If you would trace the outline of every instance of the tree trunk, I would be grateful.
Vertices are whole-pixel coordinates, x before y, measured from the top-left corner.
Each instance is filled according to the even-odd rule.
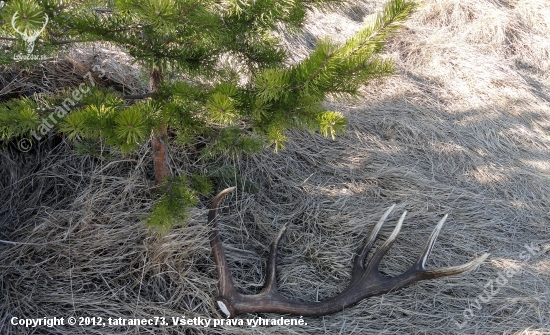
[[[157,183],[164,182],[170,174],[170,168],[168,160],[167,149],[165,142],[167,139],[167,125],[163,124],[159,129],[153,132],[151,137],[154,161],[155,178]],[[149,84],[150,92],[156,93],[162,80],[162,71],[158,68],[154,68],[149,74]]]

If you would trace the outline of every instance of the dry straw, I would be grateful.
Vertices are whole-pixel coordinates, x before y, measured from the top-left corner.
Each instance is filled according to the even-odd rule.
[[[363,301],[356,306],[330,316],[307,319],[307,327],[227,327],[212,329],[196,327],[63,327],[38,329],[39,334],[375,334],[550,334],[550,89],[549,64],[550,8],[546,0],[499,1],[449,0],[427,0],[388,47],[387,56],[394,58],[400,71],[393,78],[365,87],[362,98],[353,102],[326,101],[329,107],[346,112],[351,122],[345,134],[334,141],[304,132],[291,132],[287,150],[275,155],[269,150],[251,157],[225,160],[239,169],[234,178],[256,185],[258,192],[250,195],[241,188],[224,202],[220,221],[233,277],[242,292],[257,292],[262,286],[269,243],[283,224],[290,225],[279,254],[279,284],[282,294],[296,299],[321,300],[335,295],[347,285],[354,253],[382,213],[392,203],[397,203],[396,213],[410,211],[401,234],[380,268],[386,275],[395,275],[409,267],[440,217],[450,214],[427,266],[436,267],[460,264],[488,251],[492,257],[475,272],[442,280],[422,282],[402,290]],[[150,233],[140,223],[140,218],[147,213],[155,196],[152,191],[151,158],[146,149],[130,158],[74,156],[64,143],[51,152],[44,145],[38,158],[8,150],[1,153],[0,239],[17,244],[0,243],[0,334],[27,334],[27,330],[10,326],[10,317],[96,316],[116,318],[187,317],[222,318],[216,307],[217,279],[207,240],[206,204],[191,212],[187,226],[172,229],[164,237]],[[316,39],[328,34],[342,36],[350,34],[383,3],[373,0],[367,6],[328,16],[314,12],[303,37],[288,37],[286,42],[297,60],[310,50]],[[463,322],[463,313],[498,273],[510,267],[521,270],[459,330],[454,321]],[[171,157],[183,174],[191,158],[174,149]],[[526,244],[537,245],[541,250],[526,263],[518,257]],[[391,223],[381,231],[386,238],[393,227]],[[113,69],[127,66],[112,64]]]

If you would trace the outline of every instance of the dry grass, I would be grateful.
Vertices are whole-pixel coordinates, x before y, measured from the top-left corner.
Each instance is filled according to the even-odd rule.
[[[111,86],[127,95],[140,94],[146,92],[148,87],[147,82],[138,66],[132,63],[133,59],[118,48],[107,45],[99,44],[95,45],[80,45],[70,50],[59,58],[46,61],[40,65],[34,66],[19,67],[16,65],[0,69],[0,101],[23,95],[27,96],[56,91],[77,86],[88,78],[90,71],[94,76],[96,83]],[[103,78],[97,77],[97,65],[106,73]]]
[[[306,334],[550,334],[550,148],[549,5],[543,0],[508,1],[428,0],[407,24],[407,30],[391,42],[388,52],[401,69],[395,77],[364,89],[364,98],[352,103],[326,102],[332,108],[346,112],[351,122],[345,135],[333,141],[309,133],[292,132],[287,151],[274,155],[270,149],[252,157],[225,161],[238,167],[238,178],[254,184],[260,189],[255,195],[240,190],[225,201],[221,221],[233,277],[243,292],[257,292],[261,287],[269,243],[283,224],[290,224],[279,257],[279,285],[283,295],[304,300],[326,299],[345,288],[355,251],[385,209],[392,203],[398,204],[381,236],[387,236],[401,210],[410,211],[400,236],[380,269],[390,276],[405,270],[420,252],[430,231],[445,212],[450,214],[429,263],[430,268],[459,264],[488,251],[492,257],[476,271],[456,277],[419,283],[400,291],[374,297],[334,315],[307,319],[307,327],[224,327],[220,328],[180,327],[65,327],[37,329],[36,334],[247,334],[251,333]],[[208,246],[205,205],[191,213],[189,225],[172,229],[165,237],[151,234],[139,222],[152,203],[151,160],[146,148],[137,156],[109,160],[73,155],[64,143],[52,152],[41,148],[39,157],[8,151],[2,153],[1,177],[1,239],[15,243],[0,243],[0,334],[26,334],[32,332],[9,325],[10,317],[85,316],[144,318],[155,316],[221,318],[214,301],[218,282]],[[305,37],[287,40],[298,60],[318,36],[350,33],[382,2],[376,1],[365,8],[327,17],[313,14]],[[519,270],[489,301],[473,307],[484,286],[507,269]],[[541,250],[524,262],[520,256],[528,244]],[[463,311],[472,307],[473,316],[461,330],[453,320],[464,322]],[[184,169],[185,153],[172,152],[174,160]]]
[[[60,89],[77,85],[82,81],[82,78],[87,72],[83,64],[66,59],[52,62],[46,66],[39,66],[27,68],[7,67],[0,70],[0,101],[5,100],[22,95],[31,95],[36,93],[51,92]]]

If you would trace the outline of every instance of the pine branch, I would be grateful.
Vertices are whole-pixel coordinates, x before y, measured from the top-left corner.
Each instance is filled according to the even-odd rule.
[[[305,60],[292,66],[285,64],[286,53],[275,31],[301,28],[308,10],[334,8],[360,3],[360,0],[117,0],[116,7],[87,7],[86,2],[65,2],[58,6],[57,1],[11,0],[9,10],[18,11],[26,6],[32,10],[32,20],[19,20],[18,25],[42,34],[35,52],[52,53],[74,43],[99,41],[111,43],[122,48],[148,73],[154,67],[164,74],[147,93],[125,95],[97,86],[66,108],[55,129],[71,139],[99,140],[127,154],[142,145],[153,131],[163,143],[173,139],[173,133],[184,147],[193,150],[207,161],[220,155],[250,153],[266,144],[275,146],[275,151],[283,148],[287,140],[286,131],[292,128],[306,129],[333,138],[344,130],[347,120],[340,112],[324,110],[323,101],[329,95],[347,96],[357,94],[359,87],[370,80],[393,73],[392,62],[378,56],[388,39],[416,6],[409,0],[391,0],[370,24],[341,45],[323,39]],[[9,111],[0,115],[0,133],[2,140],[25,135],[59,108],[38,108],[42,105],[58,106],[71,97],[61,92],[39,99],[12,99],[0,105]],[[195,193],[186,193],[192,183],[181,180],[170,189],[174,197],[158,202],[151,220],[168,228],[175,220],[172,212],[195,201]],[[7,41],[20,51],[23,46],[20,36],[10,36],[11,29],[7,20],[0,41]],[[44,12],[48,14],[51,22],[43,33],[37,30],[43,23]],[[208,181],[202,180],[197,187],[207,190]],[[12,62],[9,49],[1,60]],[[167,147],[153,145],[154,152]]]
[[[392,32],[394,32],[398,26],[397,24],[405,19],[417,6],[413,1],[392,0],[386,4],[382,12],[378,13],[371,26],[369,26],[363,29],[353,37],[348,40],[342,50],[352,47],[352,50],[344,53],[344,55],[350,57],[361,51],[365,46],[374,45],[372,52],[379,52],[385,44],[386,40]]]
[[[316,71],[307,78],[306,79],[303,83],[296,86],[292,87],[292,90],[297,91],[298,91],[304,88],[308,83],[312,81],[320,75],[323,71],[333,55],[333,51],[329,51],[325,57],[323,61],[319,66]]]

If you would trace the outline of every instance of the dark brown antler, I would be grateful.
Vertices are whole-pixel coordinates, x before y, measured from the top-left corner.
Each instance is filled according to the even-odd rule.
[[[276,261],[278,244],[287,227],[282,228],[272,243],[267,266],[266,287],[257,295],[244,295],[237,292],[232,281],[217,225],[217,209],[224,196],[236,188],[232,187],[222,191],[213,199],[208,216],[208,220],[212,227],[210,234],[210,242],[219,280],[219,294],[217,302],[221,310],[229,317],[234,317],[238,314],[267,312],[298,315],[303,316],[322,316],[340,311],[368,297],[382,294],[400,289],[418,281],[455,275],[469,271],[480,265],[490,254],[485,254],[463,265],[432,270],[425,270],[425,264],[437,237],[448,215],[445,215],[439,222],[430,237],[423,253],[410,269],[401,275],[390,278],[383,278],[377,269],[383,257],[391,247],[399,232],[407,212],[404,211],[391,235],[364,266],[365,260],[372,246],[383,223],[395,206],[394,204],[386,211],[371,233],[365,245],[355,258],[352,271],[352,278],[346,289],[335,297],[319,302],[305,302],[293,301],[284,297],[278,293],[276,279]]]

